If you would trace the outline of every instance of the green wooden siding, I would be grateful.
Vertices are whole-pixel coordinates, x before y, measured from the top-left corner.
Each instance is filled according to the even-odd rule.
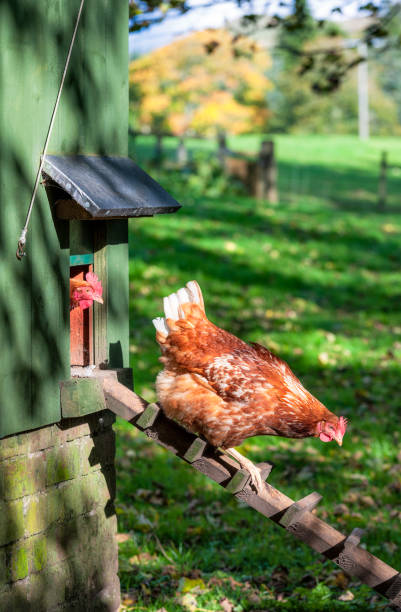
[[[68,286],[70,255],[68,222],[53,222],[44,188],[39,189],[28,234],[27,255],[21,263],[15,259],[16,242],[23,224],[80,0],[15,0],[0,5],[0,287],[0,437],[60,420],[59,382],[69,378],[69,319]],[[127,155],[128,86],[127,0],[86,0],[82,19],[48,153],[91,153]],[[120,222],[108,222],[108,233],[114,242],[107,246],[108,287],[112,295],[107,324],[108,344],[114,355],[116,343],[121,342],[122,361],[126,366],[128,351],[128,288],[126,232]],[[121,292],[121,301],[116,300],[115,290]]]

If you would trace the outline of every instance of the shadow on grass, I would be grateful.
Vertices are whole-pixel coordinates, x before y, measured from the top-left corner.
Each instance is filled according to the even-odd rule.
[[[180,274],[188,276],[188,280],[197,275],[210,277],[227,285],[227,291],[231,291],[238,295],[250,286],[264,289],[268,287],[269,291],[301,296],[319,305],[324,305],[328,310],[344,309],[350,312],[355,311],[378,315],[384,312],[391,312],[397,310],[401,299],[401,289],[391,288],[376,284],[374,287],[371,279],[358,275],[358,287],[355,286],[356,279],[354,274],[335,279],[335,283],[323,270],[319,278],[315,276],[308,277],[308,270],[303,274],[297,269],[293,271],[289,268],[273,269],[268,253],[263,262],[256,263],[242,255],[218,254],[212,247],[208,248],[202,247],[198,241],[204,234],[204,229],[193,230],[188,238],[180,233],[163,237],[153,234],[150,225],[141,225],[142,238],[141,243],[135,238],[135,254],[144,261],[152,262],[157,254],[162,254],[163,265],[172,270],[179,268]],[[293,229],[289,224],[280,222],[279,226],[270,224],[269,228],[276,236],[290,241],[295,238],[304,242],[318,238],[332,250],[337,247],[343,253],[336,262],[352,266],[355,275],[359,268],[368,270],[366,263],[370,261],[372,269],[380,271],[383,263],[397,270],[396,261],[401,261],[401,247],[393,239],[386,244],[368,237],[358,237],[354,243],[351,236],[341,237],[333,244],[335,233],[328,231],[318,233],[314,230]],[[235,216],[235,223],[231,222],[230,230],[241,232],[241,214]],[[230,212],[223,217],[226,225],[230,223]],[[259,231],[257,215],[251,221]],[[261,232],[258,237],[262,246],[264,237]],[[214,237],[221,237],[221,232],[216,230]]]

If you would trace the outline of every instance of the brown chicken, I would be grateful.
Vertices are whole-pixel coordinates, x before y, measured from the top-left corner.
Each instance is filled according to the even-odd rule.
[[[156,330],[156,338],[161,347],[164,369],[158,374],[156,384],[158,397],[167,416],[177,421],[190,431],[204,436],[212,445],[222,448],[250,472],[252,484],[259,490],[263,487],[259,469],[232,447],[240,445],[247,437],[262,435],[274,435],[292,438],[319,437],[324,443],[334,440],[341,446],[347,423],[344,417],[337,417],[305,389],[286,363],[261,345],[254,343],[248,344],[211,323],[206,317],[201,290],[196,281],[190,281],[185,287],[163,299],[165,318],[153,319]]]

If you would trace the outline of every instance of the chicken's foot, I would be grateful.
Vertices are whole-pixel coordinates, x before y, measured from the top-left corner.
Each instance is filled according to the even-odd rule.
[[[241,468],[245,468],[249,472],[250,476],[250,480],[256,492],[260,492],[264,490],[263,480],[261,476],[260,471],[254,463],[250,460],[246,458],[234,448],[229,448],[227,449],[223,449],[224,453],[230,456],[234,459],[240,464]]]

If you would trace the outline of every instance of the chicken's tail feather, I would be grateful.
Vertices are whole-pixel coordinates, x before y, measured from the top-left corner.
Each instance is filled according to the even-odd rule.
[[[195,281],[189,281],[184,288],[180,288],[177,292],[173,293],[168,296],[163,298],[163,302],[165,318],[161,317],[156,318],[152,321],[157,331],[162,337],[166,337],[170,330],[167,320],[174,322],[181,319],[185,319],[189,309],[183,307],[187,304],[196,304],[204,314],[205,311],[203,297],[199,284]]]

